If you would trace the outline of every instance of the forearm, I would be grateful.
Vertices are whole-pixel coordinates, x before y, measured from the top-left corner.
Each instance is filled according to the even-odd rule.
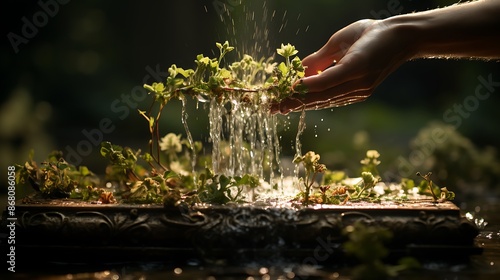
[[[398,28],[403,36],[407,36],[407,40],[411,46],[412,53],[410,58],[445,57],[450,58],[476,58],[491,59],[500,58],[500,0],[479,0],[424,12],[415,13],[392,17],[385,20],[386,24],[392,28]]]

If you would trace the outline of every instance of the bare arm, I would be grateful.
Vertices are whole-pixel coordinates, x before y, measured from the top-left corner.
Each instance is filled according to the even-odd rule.
[[[303,63],[306,67],[306,77],[300,81],[308,88],[308,94],[290,97],[279,104],[272,104],[271,112],[285,114],[292,111],[338,107],[365,100],[382,81],[402,64],[412,59],[437,57],[452,58],[500,59],[500,0],[480,0],[423,12],[401,15],[381,20],[360,20],[336,32],[320,50],[304,58]]]

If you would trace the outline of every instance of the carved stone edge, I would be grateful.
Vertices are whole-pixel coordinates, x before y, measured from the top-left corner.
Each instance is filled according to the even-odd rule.
[[[476,226],[460,215],[459,209],[452,207],[448,209],[390,209],[336,208],[314,209],[268,208],[248,206],[227,206],[184,208],[174,208],[130,206],[102,207],[67,207],[22,205],[16,208],[16,243],[27,248],[81,248],[85,247],[100,248],[103,253],[108,248],[120,248],[135,251],[141,248],[156,248],[161,251],[174,250],[196,252],[203,256],[244,250],[282,252],[313,251],[320,245],[328,244],[325,250],[337,250],[346,239],[342,232],[344,228],[357,222],[370,226],[378,226],[387,228],[392,232],[393,238],[389,246],[396,250],[403,250],[411,246],[424,246],[474,247],[474,238],[480,233]],[[1,230],[6,230],[7,213],[4,212]]]

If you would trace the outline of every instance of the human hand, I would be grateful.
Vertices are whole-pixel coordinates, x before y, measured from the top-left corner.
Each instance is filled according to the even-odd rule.
[[[410,34],[406,30],[398,28],[382,20],[360,20],[336,32],[320,50],[304,58],[302,62],[306,69],[305,77],[297,82],[308,88],[306,94],[295,94],[279,103],[272,104],[270,113],[279,113],[286,114],[293,111],[306,110],[314,110],[342,106],[362,101],[369,97],[373,91],[386,77],[403,63],[412,57],[413,53]]]

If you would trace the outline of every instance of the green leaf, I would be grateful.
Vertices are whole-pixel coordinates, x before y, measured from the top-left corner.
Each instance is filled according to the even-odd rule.
[[[293,45],[289,44],[286,45],[282,44],[280,49],[277,49],[277,53],[281,56],[288,58],[292,56],[297,54],[298,52]]]
[[[194,73],[194,70],[192,69],[185,69],[179,68],[178,67],[177,72],[180,74],[185,78],[191,77]]]
[[[80,166],[79,169],[80,174],[83,176],[87,176],[91,175],[91,173],[87,167],[85,166]]]
[[[228,70],[224,68],[220,70],[218,75],[222,78],[225,79],[231,78],[231,71]]]
[[[219,183],[221,187],[221,189],[226,189],[230,182],[231,182],[230,178],[227,177],[223,175],[220,175],[219,179]]]
[[[146,115],[146,111],[143,111],[138,109],[138,113],[142,116],[145,117],[146,120],[148,120],[148,116]]]
[[[168,171],[164,173],[163,177],[165,180],[171,178],[178,178],[179,176],[176,172],[172,171]]]
[[[151,85],[145,84],[144,83],[143,87],[150,92],[154,92],[155,91],[153,87]]]
[[[158,93],[162,93],[165,89],[165,87],[163,83],[158,83],[156,82],[152,84],[152,86],[155,92]]]
[[[102,142],[101,143],[100,154],[105,157],[110,153],[111,147],[111,143],[106,141]]]
[[[278,70],[281,72],[283,76],[286,76],[289,71],[289,69],[284,62],[281,62],[278,66]]]
[[[143,160],[145,160],[147,162],[153,162],[154,160],[152,156],[150,156],[152,155],[148,153],[144,153],[142,156]]]

